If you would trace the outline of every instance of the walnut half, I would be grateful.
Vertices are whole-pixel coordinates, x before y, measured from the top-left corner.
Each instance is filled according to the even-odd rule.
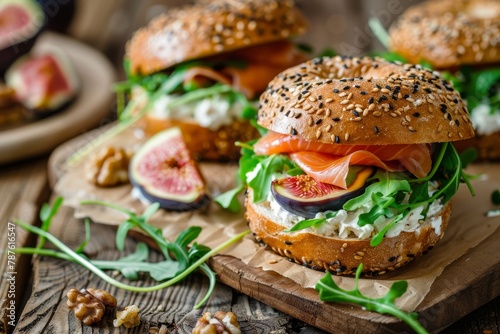
[[[192,332],[194,334],[241,334],[239,324],[236,315],[232,312],[228,312],[218,311],[213,315],[208,312],[204,313],[202,317],[198,320],[196,325]]]
[[[91,325],[100,321],[104,313],[105,309],[104,304],[85,289],[79,291],[73,288],[68,291],[67,296],[68,300],[67,305],[74,313],[76,317],[86,325]]]
[[[116,298],[108,292],[104,290],[92,288],[87,288],[87,291],[103,303],[105,307],[113,308],[116,307],[117,303]]]
[[[85,173],[87,180],[96,185],[102,187],[108,187],[117,185],[128,182],[128,166],[130,161],[131,155],[130,153],[121,148],[117,148],[110,146],[102,148],[98,153],[89,160],[85,167]]]
[[[139,325],[140,323],[139,312],[139,308],[135,305],[131,305],[126,307],[123,311],[117,311],[116,314],[116,318],[113,322],[114,327],[118,327],[121,325],[125,326],[127,328],[131,328]]]

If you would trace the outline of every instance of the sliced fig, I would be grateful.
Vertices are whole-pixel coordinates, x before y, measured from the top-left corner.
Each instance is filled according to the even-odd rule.
[[[41,6],[34,0],[2,0],[0,3],[0,72],[3,73],[16,59],[30,51],[43,27],[45,22],[45,15]]]
[[[53,50],[52,52],[38,55],[27,55],[17,60],[8,70],[6,74],[6,83],[15,90],[16,96],[20,102],[28,108],[39,113],[45,113],[57,110],[69,102],[77,94],[79,85],[78,77],[71,61],[64,53]]]
[[[275,199],[281,207],[290,212],[306,218],[314,218],[316,213],[330,210],[335,211],[342,209],[343,204],[348,200],[362,194],[367,186],[367,180],[374,172],[374,167],[364,167],[355,173],[354,178],[346,190],[330,184],[319,182],[314,179],[310,176],[305,174],[274,180],[271,186],[271,191]]]
[[[200,208],[208,204],[209,200],[206,187],[203,179],[183,140],[182,134],[179,128],[170,128],[151,137],[139,150],[133,157],[129,169],[130,179],[132,183],[141,193],[143,197],[152,202],[158,202],[162,208],[174,211],[185,211]]]

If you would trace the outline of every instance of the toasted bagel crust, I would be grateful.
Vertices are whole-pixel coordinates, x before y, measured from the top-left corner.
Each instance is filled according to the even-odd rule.
[[[266,244],[275,252],[294,261],[299,264],[304,265],[316,270],[329,271],[338,275],[347,275],[354,274],[361,263],[364,267],[363,274],[368,275],[379,275],[396,269],[407,264],[432,249],[435,244],[442,238],[451,214],[451,202],[446,203],[441,212],[442,222],[439,235],[431,225],[429,218],[414,232],[402,232],[396,237],[385,237],[381,243],[375,247],[370,246],[370,239],[361,239],[353,238],[345,239],[320,236],[313,233],[305,232],[283,233],[285,227],[279,224],[280,218],[274,215],[267,202],[255,204],[252,200],[252,190],[248,188],[248,195],[246,201],[246,218],[257,241]]]
[[[240,147],[235,145],[236,141],[246,142],[257,137],[259,132],[245,120],[235,120],[229,125],[225,125],[216,130],[211,130],[198,124],[194,120],[186,119],[161,119],[146,115],[138,124],[145,132],[149,136],[171,127],[180,127],[184,140],[193,157],[197,160],[210,161],[237,161],[240,156]]]
[[[488,64],[500,62],[500,38],[500,2],[493,0],[440,0],[438,1],[429,1],[413,6],[403,13],[390,29],[390,49],[400,54],[411,63],[418,63],[423,60],[429,62],[435,69],[446,69],[466,64]]]
[[[294,6],[294,2],[289,0],[282,1],[272,0],[221,0],[211,1],[201,0],[195,5],[174,9],[154,19],[145,27],[136,32],[126,46],[126,58],[130,60],[130,69],[133,74],[147,75],[172,66],[181,62],[222,53],[254,45],[266,43],[284,39],[303,34],[306,28],[306,20],[298,9]]]
[[[473,137],[474,133],[466,107],[458,92],[436,72],[432,72],[417,65],[391,63],[382,59],[338,57],[331,58],[317,58],[291,68],[281,73],[271,81],[265,92],[261,95],[258,123],[265,128],[279,133],[295,135],[307,140],[329,143],[372,145],[429,143],[454,141]]]

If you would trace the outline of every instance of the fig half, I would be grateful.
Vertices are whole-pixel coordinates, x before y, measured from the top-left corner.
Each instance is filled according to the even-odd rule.
[[[318,212],[322,212],[330,210],[335,211],[342,209],[343,204],[350,199],[361,195],[364,191],[367,185],[367,180],[374,172],[374,167],[365,167],[355,172],[354,179],[346,189],[339,188],[333,185],[316,181],[310,176],[305,174],[278,179],[273,181],[271,187],[272,194],[279,205],[287,211],[306,218],[314,218]]]
[[[183,140],[182,134],[179,128],[170,128],[151,137],[138,151],[132,158],[129,170],[131,183],[139,190],[144,198],[151,202],[158,202],[162,208],[173,211],[184,211],[198,209],[208,204],[209,200],[205,183]]]
[[[45,22],[45,15],[41,6],[34,0],[2,0],[0,3],[0,72],[3,73],[16,59],[30,51],[43,27]]]
[[[40,115],[48,114],[61,108],[71,101],[77,94],[79,87],[79,81],[77,73],[69,57],[63,52],[59,50],[51,50],[53,51],[41,54],[34,54],[26,55],[15,61],[7,71],[5,77],[7,85],[11,87],[15,90],[17,99],[26,107]]]

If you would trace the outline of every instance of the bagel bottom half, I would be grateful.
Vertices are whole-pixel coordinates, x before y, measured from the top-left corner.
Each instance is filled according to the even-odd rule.
[[[451,214],[451,201],[444,205],[440,215],[443,221],[438,235],[427,218],[415,232],[402,232],[396,237],[385,237],[381,243],[375,247],[370,246],[370,239],[363,239],[353,238],[345,239],[321,236],[313,233],[305,232],[281,232],[286,228],[279,223],[279,217],[274,214],[267,201],[262,203],[252,203],[252,190],[248,189],[246,201],[246,218],[256,240],[260,243],[268,245],[273,251],[289,259],[294,262],[317,270],[326,271],[339,275],[350,275],[355,273],[358,266],[362,263],[364,268],[363,273],[368,276],[374,276],[382,274],[388,271],[392,271],[410,262],[431,250],[434,246],[443,236]]]
[[[192,155],[196,160],[211,161],[237,161],[240,156],[240,147],[235,145],[235,142],[246,142],[257,137],[259,132],[246,120],[235,120],[231,124],[222,126],[216,130],[212,130],[202,126],[190,119],[161,119],[146,115],[137,125],[143,129],[147,136],[151,136],[158,132],[171,127],[179,127],[183,135],[186,144]]]
[[[453,143],[460,154],[463,151],[468,148],[476,148],[478,156],[476,161],[500,161],[500,131],[498,131],[488,135],[475,135],[477,136],[461,141],[457,141]]]

